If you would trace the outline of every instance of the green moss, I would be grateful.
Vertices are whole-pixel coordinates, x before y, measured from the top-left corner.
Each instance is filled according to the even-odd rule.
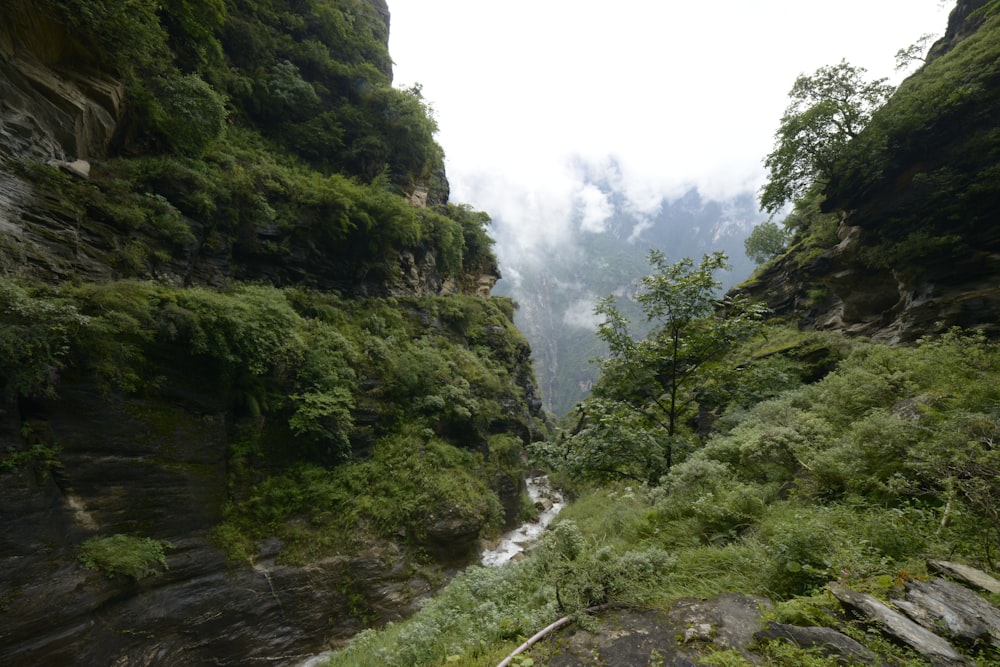
[[[167,566],[165,551],[173,546],[169,542],[120,534],[106,537],[93,537],[84,542],[80,549],[78,559],[87,568],[100,571],[110,578],[121,575],[137,580],[160,574]]]

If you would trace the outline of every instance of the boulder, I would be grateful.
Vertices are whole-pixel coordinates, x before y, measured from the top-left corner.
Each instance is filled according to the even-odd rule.
[[[574,625],[560,631],[531,650],[535,664],[544,664],[550,667],[581,667],[595,665],[595,655],[605,664],[621,667],[646,667],[652,663],[685,667],[697,665],[700,656],[717,649],[735,649],[754,665],[762,661],[747,648],[754,640],[754,635],[763,628],[763,615],[772,605],[766,598],[736,594],[724,594],[708,599],[684,599],[676,601],[668,610],[612,609],[598,613],[593,624],[588,624],[587,630]]]
[[[898,600],[893,603],[913,620],[930,630],[940,632],[958,642],[970,645],[990,644],[996,649],[1000,648],[1000,611],[977,594],[962,586],[942,579],[933,579],[929,581],[911,581],[906,583],[906,596],[904,600]]]

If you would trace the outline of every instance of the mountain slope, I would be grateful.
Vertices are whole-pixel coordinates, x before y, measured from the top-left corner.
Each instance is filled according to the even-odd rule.
[[[825,242],[801,244],[750,280],[743,289],[768,301],[779,312],[793,316],[808,326],[868,335],[891,341],[909,340],[956,325],[997,332],[995,315],[1000,299],[996,278],[1000,270],[1000,234],[995,209],[1000,159],[1000,19],[996,3],[979,0],[960,0],[951,16],[946,36],[932,48],[924,66],[903,82],[841,162],[824,190],[823,210],[837,215],[836,236],[828,235]]]

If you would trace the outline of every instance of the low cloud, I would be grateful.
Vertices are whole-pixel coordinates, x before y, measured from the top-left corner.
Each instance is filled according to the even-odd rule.
[[[593,311],[597,299],[592,295],[588,295],[587,297],[579,299],[570,304],[564,312],[562,320],[567,325],[591,331],[595,331],[604,319]]]

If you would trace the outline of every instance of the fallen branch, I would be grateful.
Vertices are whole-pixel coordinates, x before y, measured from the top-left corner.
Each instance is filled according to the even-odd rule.
[[[496,667],[508,667],[515,657],[526,651],[533,645],[550,633],[558,629],[571,622],[573,616],[564,616],[538,632],[527,640],[500,662]],[[614,605],[611,604],[604,604],[587,608],[582,613],[591,613]]]

